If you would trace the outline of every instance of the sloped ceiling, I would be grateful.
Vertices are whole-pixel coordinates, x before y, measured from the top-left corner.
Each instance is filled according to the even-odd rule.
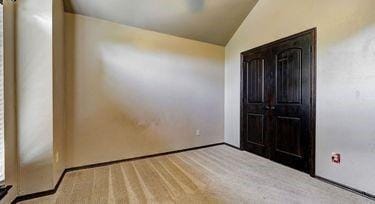
[[[245,18],[256,4],[257,0],[65,0],[65,10],[72,13],[84,15],[141,28],[191,39],[225,46]]]

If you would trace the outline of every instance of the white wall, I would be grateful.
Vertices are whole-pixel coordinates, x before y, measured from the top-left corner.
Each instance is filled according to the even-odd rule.
[[[65,19],[66,41],[65,54],[67,74],[67,149],[69,166],[76,166],[168,151],[215,143],[223,142],[224,118],[224,47],[213,45],[117,24],[80,15],[66,14]],[[195,136],[196,129],[200,130],[201,136]]]
[[[16,2],[16,54],[17,120],[18,147],[19,165],[19,193],[24,194],[51,189],[53,185],[53,101],[52,94],[53,90],[52,69],[52,0],[24,0]]]
[[[371,0],[356,1],[352,0],[285,0],[281,1],[261,0],[245,20],[226,47],[225,78],[225,141],[239,147],[240,130],[240,52],[314,27],[318,28],[317,73],[317,120],[316,143],[316,175],[321,176],[375,195],[375,124],[375,87],[374,83],[375,77],[375,1]],[[341,165],[335,165],[330,162],[331,152],[338,152],[342,154],[342,161]]]

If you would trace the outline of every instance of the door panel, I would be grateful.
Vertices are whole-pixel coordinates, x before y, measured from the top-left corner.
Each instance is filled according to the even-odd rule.
[[[302,75],[301,77],[302,69],[302,50],[298,48],[290,48],[292,49],[287,49],[283,51],[277,55],[276,64],[276,76],[277,90],[276,88],[277,96],[277,104],[301,104],[301,97]]]
[[[264,116],[260,114],[248,114],[247,117],[247,121],[246,121],[248,133],[247,136],[247,142],[252,143],[256,145],[264,146]]]
[[[314,122],[311,120],[313,107],[313,89],[315,85],[313,80],[314,76],[313,63],[313,42],[316,31],[308,31],[242,53],[242,85],[241,128],[241,145],[243,149],[270,159],[277,162],[305,172],[310,170],[312,158],[314,154],[312,148],[314,139],[312,134]]]
[[[277,153],[287,154],[291,156],[303,158],[302,151],[302,145],[300,140],[301,130],[301,120],[300,118],[288,117],[279,117],[281,116],[277,117],[276,130],[276,147],[275,151],[279,152]]]
[[[308,172],[308,153],[310,107],[311,83],[310,73],[311,71],[311,45],[312,39],[310,35],[305,35],[274,45],[269,49],[273,56],[267,59],[275,74],[275,84],[270,85],[273,93],[277,96],[270,101],[274,109],[271,114],[271,123],[272,132],[270,136],[273,140],[271,143],[271,155],[270,159],[302,171]]]
[[[243,75],[243,90],[245,90],[243,93],[243,122],[244,128],[242,129],[242,133],[245,138],[243,141],[243,145],[245,149],[253,153],[257,154],[261,156],[268,156],[267,151],[268,153],[266,141],[266,132],[267,118],[265,114],[266,113],[264,109],[265,103],[264,101],[267,87],[265,85],[266,77],[265,56],[263,52],[256,52],[258,53],[253,53],[244,57],[243,62],[242,77]]]
[[[247,85],[246,83],[247,91],[247,95],[246,93],[248,103],[263,103],[264,101],[264,59],[253,59],[249,62],[245,63],[245,67],[247,75],[246,79]]]

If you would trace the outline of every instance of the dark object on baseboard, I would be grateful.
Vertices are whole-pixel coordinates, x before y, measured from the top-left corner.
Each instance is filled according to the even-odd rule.
[[[223,145],[226,143],[216,143],[214,144],[213,144],[202,146],[173,151],[166,152],[137,157],[133,158],[118,160],[100,163],[69,168],[64,170],[64,171],[60,177],[58,182],[53,189],[45,191],[29,194],[16,197],[16,199],[11,203],[14,204],[23,201],[41,197],[50,195],[55,194],[59,187],[63,179],[63,178],[67,172],[98,167],[112,165],[112,164],[124,162],[137,160],[166,155],[171,154],[188,151],[204,148],[221,145]]]
[[[351,192],[365,197],[372,200],[375,200],[375,195],[370,194],[363,191],[358,190],[353,188],[337,182],[321,177],[317,176],[315,176],[315,178],[326,183],[333,185],[337,187]]]
[[[13,186],[6,186],[2,188],[0,188],[0,200],[3,199],[8,192],[11,188]]]

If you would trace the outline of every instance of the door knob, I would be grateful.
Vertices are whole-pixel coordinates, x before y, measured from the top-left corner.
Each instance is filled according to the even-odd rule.
[[[263,108],[266,110],[275,110],[276,107],[275,106],[271,106],[267,105]]]

